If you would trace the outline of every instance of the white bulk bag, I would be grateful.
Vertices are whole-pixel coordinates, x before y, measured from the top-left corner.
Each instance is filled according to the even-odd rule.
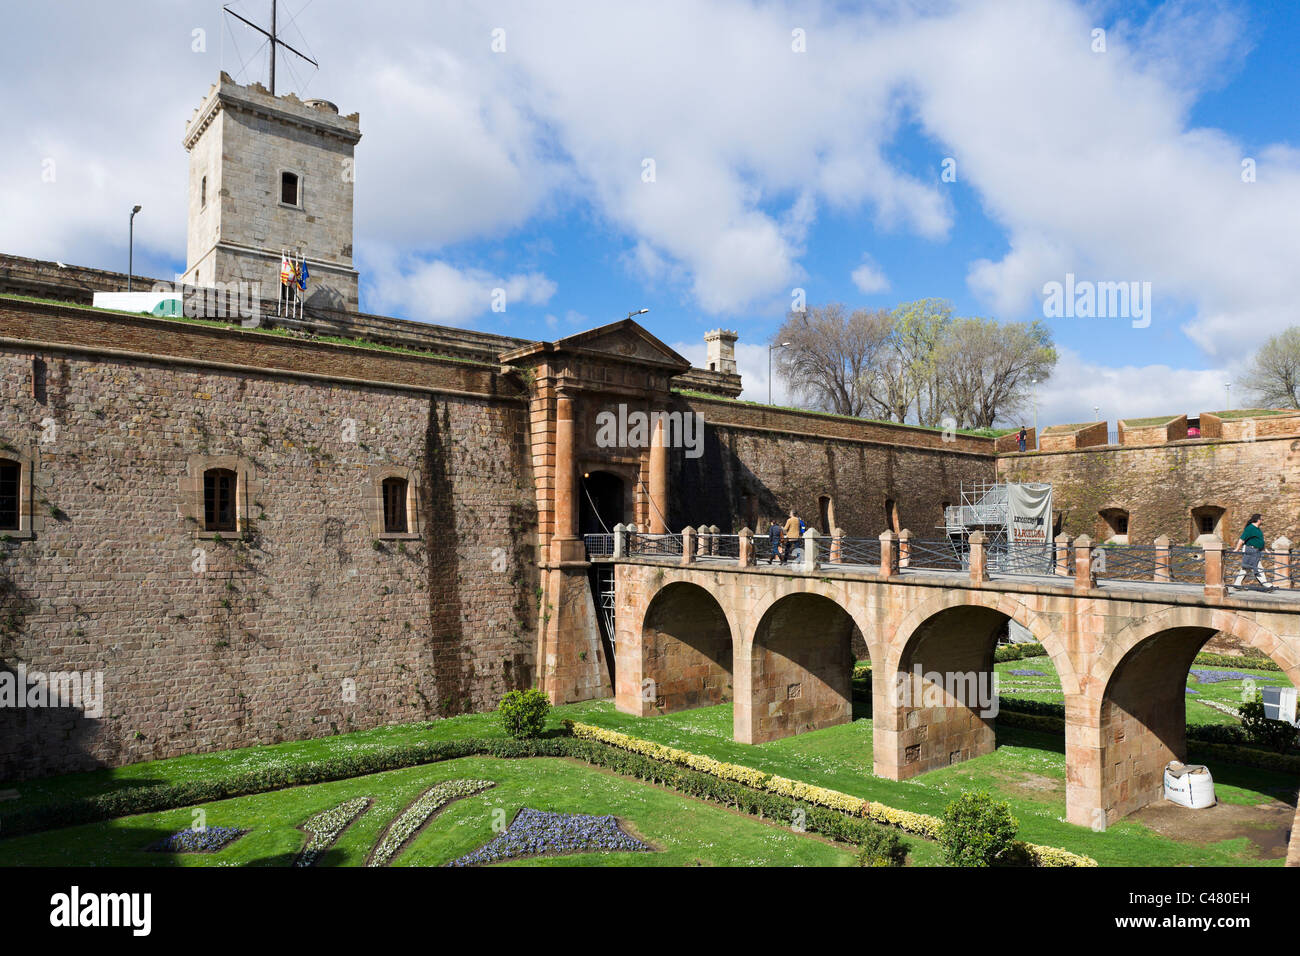
[[[1164,791],[1165,799],[1188,808],[1201,809],[1214,806],[1216,802],[1213,780],[1208,768],[1202,765],[1186,765],[1178,761],[1171,761],[1167,766],[1164,773]]]

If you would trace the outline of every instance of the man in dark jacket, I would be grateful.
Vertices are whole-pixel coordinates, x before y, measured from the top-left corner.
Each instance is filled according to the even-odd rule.
[[[769,564],[777,562],[780,557],[781,547],[781,526],[774,517],[770,523],[768,530],[768,534],[770,545]]]
[[[1251,516],[1234,550],[1243,551],[1242,565],[1233,583],[1233,588],[1241,588],[1245,575],[1249,572],[1254,574],[1261,587],[1270,589],[1269,582],[1259,567],[1260,556],[1266,547],[1263,533],[1260,524],[1262,516],[1258,513]]]

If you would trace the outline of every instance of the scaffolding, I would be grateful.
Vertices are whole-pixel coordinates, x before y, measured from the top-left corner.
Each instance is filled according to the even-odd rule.
[[[938,525],[963,563],[968,568],[969,538],[976,531],[983,532],[986,537],[989,570],[1020,574],[1053,573],[1054,553],[1051,544],[1013,547],[1009,535],[1011,512],[1009,483],[980,479],[961,483],[959,504],[945,507],[942,523]],[[1042,484],[1034,484],[1034,488],[1043,488]]]

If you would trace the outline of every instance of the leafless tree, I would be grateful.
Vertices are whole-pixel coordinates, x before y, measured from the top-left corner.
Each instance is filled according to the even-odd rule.
[[[790,312],[774,339],[774,343],[791,342],[791,347],[777,351],[779,373],[789,386],[791,393],[810,407],[851,416],[862,416],[870,407],[865,386],[887,345],[892,325],[889,314],[883,311],[856,310],[850,314],[841,302],[822,306],[809,306],[805,312]]]

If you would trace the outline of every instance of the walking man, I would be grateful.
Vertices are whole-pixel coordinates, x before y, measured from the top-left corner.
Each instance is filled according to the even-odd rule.
[[[769,565],[776,562],[780,559],[782,530],[775,517],[771,521],[767,532],[769,537],[770,544]]]
[[[784,527],[785,546],[781,562],[783,564],[790,559],[792,550],[800,540],[802,521],[797,517],[794,509],[790,509],[788,518]]]
[[[1027,443],[1027,431],[1026,426],[1022,425],[1017,437],[1019,452],[1025,452]]]
[[[1233,583],[1234,588],[1242,588],[1244,577],[1248,572],[1252,572],[1262,588],[1271,590],[1268,580],[1259,567],[1260,556],[1265,549],[1265,541],[1261,526],[1261,514],[1255,513],[1250,518],[1240,537],[1234,550],[1243,551],[1242,564]]]

